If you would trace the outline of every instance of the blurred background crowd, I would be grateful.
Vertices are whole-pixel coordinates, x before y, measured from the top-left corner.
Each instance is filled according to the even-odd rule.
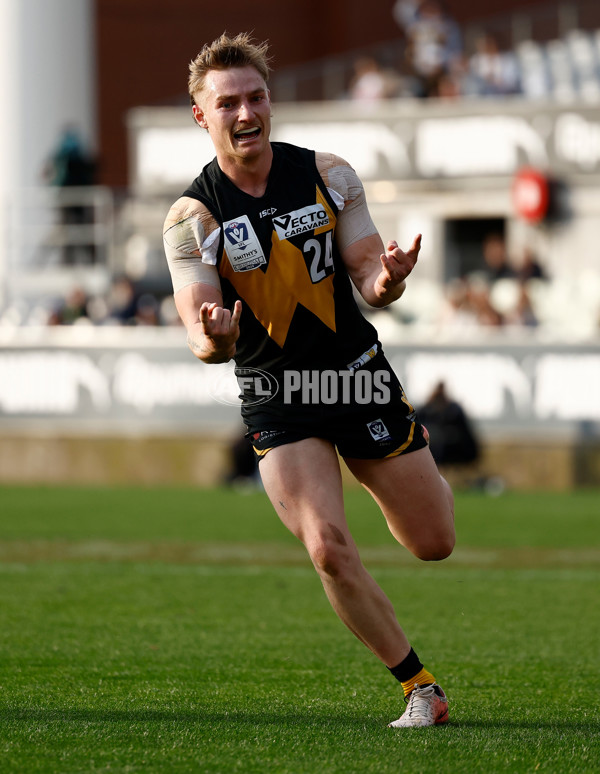
[[[273,90],[275,100],[301,100],[304,86],[319,67],[330,73],[320,94],[324,99],[354,102],[366,111],[383,104],[406,101],[551,100],[567,105],[574,98],[590,105],[600,101],[600,27],[572,28],[543,41],[524,33],[515,35],[516,14],[490,16],[488,21],[461,25],[454,17],[452,3],[441,0],[396,0],[390,4],[389,22],[390,40],[319,62],[310,62],[274,73]],[[147,247],[127,220],[132,205],[126,186],[102,186],[102,158],[87,146],[76,125],[67,125],[39,175],[40,183],[47,186],[53,210],[44,238],[37,244],[35,257],[22,260],[45,269],[51,267],[72,268],[72,282],[50,283],[35,294],[4,293],[0,300],[0,327],[35,325],[142,325],[171,326],[179,324],[165,270],[160,280],[147,274],[137,258]],[[556,306],[557,283],[543,253],[533,243],[512,255],[502,230],[491,228],[479,238],[476,260],[447,273],[442,282],[428,286],[429,297],[392,312],[397,324],[408,325],[423,322],[449,330],[483,327],[549,327],[557,323]],[[78,282],[78,269],[102,264],[110,270],[108,282]],[[600,325],[600,299],[597,305],[586,303],[587,329],[594,332]],[[103,215],[103,190],[109,188],[110,217]],[[182,76],[179,96],[173,97],[171,105],[185,104]],[[600,298],[600,287],[591,287],[586,296]],[[117,243],[117,261],[105,256]],[[317,90],[307,94],[314,101]],[[163,259],[154,255],[155,265]]]

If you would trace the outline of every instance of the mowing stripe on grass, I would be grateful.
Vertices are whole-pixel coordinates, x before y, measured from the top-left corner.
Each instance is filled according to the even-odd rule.
[[[138,562],[155,561],[182,564],[255,564],[271,566],[309,565],[307,553],[301,545],[261,542],[239,542],[121,541],[91,539],[87,540],[22,540],[0,541],[0,562],[77,561],[81,560]],[[536,547],[500,548],[458,547],[444,565],[452,566],[517,568],[522,567],[600,567],[600,548],[571,549]],[[423,566],[411,554],[398,545],[360,547],[361,557],[367,566]]]

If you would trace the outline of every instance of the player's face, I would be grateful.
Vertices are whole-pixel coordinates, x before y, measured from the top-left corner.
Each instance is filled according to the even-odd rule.
[[[208,130],[220,160],[227,158],[241,162],[258,158],[269,146],[270,123],[271,109],[270,96],[265,82],[256,69],[252,66],[225,70],[212,70],[206,75],[202,91],[197,97],[197,104],[193,108],[194,116],[199,125]]]

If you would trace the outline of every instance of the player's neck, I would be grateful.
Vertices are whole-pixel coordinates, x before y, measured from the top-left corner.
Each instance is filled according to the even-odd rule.
[[[222,171],[239,189],[256,198],[263,196],[267,186],[273,158],[273,154],[270,144],[267,150],[258,157],[251,159],[219,159],[219,165]]]

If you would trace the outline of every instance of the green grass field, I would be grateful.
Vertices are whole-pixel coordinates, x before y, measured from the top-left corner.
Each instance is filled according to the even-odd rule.
[[[0,488],[0,598],[1,610],[0,773],[182,772],[368,773],[407,772],[600,772],[599,647],[598,600],[600,593],[600,491],[554,494],[457,494],[457,550],[442,564],[420,564],[392,541],[375,506],[361,491],[350,491],[347,497],[348,518],[368,568],[390,596],[415,648],[446,689],[451,702],[451,724],[435,729],[390,730],[385,725],[404,711],[399,687],[383,667],[337,621],[301,546],[281,527],[263,494],[242,495],[222,490]]]

